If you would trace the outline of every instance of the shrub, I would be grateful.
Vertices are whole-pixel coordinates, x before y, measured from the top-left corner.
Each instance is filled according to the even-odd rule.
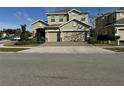
[[[96,38],[94,37],[89,37],[88,42],[88,43],[92,43],[92,44],[97,42]]]
[[[115,40],[115,36],[109,35],[98,35],[97,40],[102,41]]]
[[[14,44],[17,45],[29,45],[36,44],[40,44],[44,43],[44,41],[40,41],[30,40],[31,39],[24,41],[19,41]]]

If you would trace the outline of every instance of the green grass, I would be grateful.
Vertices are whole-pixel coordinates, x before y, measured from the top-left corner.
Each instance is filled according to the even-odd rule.
[[[41,44],[35,44],[37,43],[31,44],[20,45],[16,45],[14,44],[18,41],[7,41],[9,42],[6,42],[5,41],[4,46],[11,46],[15,47],[13,46],[18,47],[24,47],[22,46],[27,47],[34,47],[39,45]]]
[[[0,52],[16,52],[28,49],[30,48],[0,48]]]
[[[17,42],[15,41],[7,41],[9,42],[5,42],[4,45],[5,46],[15,46],[13,45]]]
[[[104,49],[111,50],[117,52],[124,52],[124,48],[106,48]]]
[[[100,42],[93,44],[96,46],[117,46],[117,42],[115,41],[111,41],[111,43],[109,45],[107,41],[104,41],[104,43],[100,43]],[[120,46],[124,46],[124,42],[120,42]]]

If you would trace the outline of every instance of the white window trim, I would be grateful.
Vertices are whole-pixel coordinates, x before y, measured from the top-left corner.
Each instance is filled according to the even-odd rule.
[[[52,20],[53,18],[55,23],[55,16],[51,16],[51,22],[53,22]]]
[[[59,22],[63,22],[64,20],[64,16],[59,16]],[[60,21],[61,18],[63,21]]]

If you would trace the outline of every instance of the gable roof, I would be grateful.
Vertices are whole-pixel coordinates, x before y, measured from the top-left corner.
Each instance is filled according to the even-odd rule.
[[[48,12],[51,13],[67,13],[67,12],[71,10],[69,9],[64,9],[62,10],[55,11],[53,12]]]
[[[46,25],[48,25],[48,23],[40,19],[36,20],[36,21],[32,23],[32,25],[38,22],[40,22]]]
[[[97,18],[99,18],[111,15],[115,13],[116,12],[108,12],[97,16]]]
[[[63,9],[65,10],[60,10],[52,12],[46,13],[49,14],[66,14],[70,12],[75,11],[80,13],[87,14],[89,12],[82,11],[75,9]]]
[[[124,10],[124,7],[122,7],[117,10]]]
[[[60,27],[61,27],[67,24],[72,21],[75,21],[80,23],[88,27],[92,27],[91,26],[78,20],[77,19],[73,19],[59,26]]]
[[[49,25],[44,28],[57,28],[62,24],[52,24],[54,25]]]
[[[115,25],[119,24],[119,25],[123,24],[124,26],[124,17],[123,19],[117,20],[115,23]]]

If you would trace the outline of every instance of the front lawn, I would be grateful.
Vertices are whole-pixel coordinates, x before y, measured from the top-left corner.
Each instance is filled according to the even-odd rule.
[[[25,43],[25,44],[20,44],[20,42],[18,43],[18,41],[8,41],[8,42],[4,43],[4,46],[17,46],[17,47],[23,47],[24,46],[24,47],[34,47],[40,45],[40,44],[37,43],[28,43],[27,44]],[[17,44],[18,43],[18,44]]]
[[[108,41],[104,41],[102,42],[98,42],[93,45],[98,46],[117,46],[117,42],[115,41],[111,41],[110,45],[109,43],[108,45]],[[120,42],[120,46],[124,46],[124,42]]]
[[[0,48],[0,52],[16,52],[28,49],[30,48]]]
[[[117,52],[124,52],[124,48],[106,48],[104,49],[111,50]]]

